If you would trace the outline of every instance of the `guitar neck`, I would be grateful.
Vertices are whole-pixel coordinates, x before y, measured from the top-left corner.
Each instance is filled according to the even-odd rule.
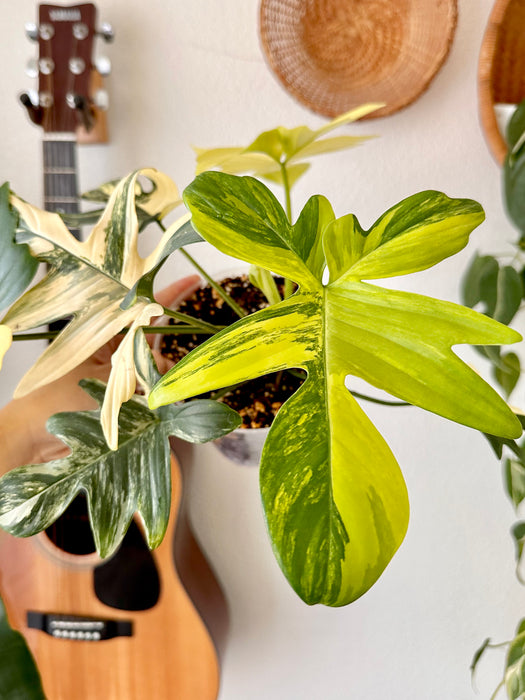
[[[48,211],[53,212],[74,214],[79,212],[76,155],[76,138],[74,134],[64,133],[50,133],[45,136],[43,143],[44,200],[44,208]],[[70,229],[76,238],[80,238],[80,231],[76,229]]]

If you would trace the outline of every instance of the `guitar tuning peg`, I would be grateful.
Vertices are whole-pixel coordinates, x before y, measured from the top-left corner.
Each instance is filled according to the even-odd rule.
[[[25,22],[25,31],[27,38],[33,41],[37,41],[39,37],[38,27],[37,27],[36,23],[32,22]]]
[[[38,101],[35,102],[33,97],[28,93],[22,93],[19,98],[21,103],[26,109],[29,117],[34,123],[38,125],[42,123],[43,115],[43,110],[41,106],[39,106]]]
[[[95,67],[98,72],[101,76],[108,76],[111,71],[111,63],[109,58],[104,56],[96,57],[95,63]]]
[[[95,92],[93,98],[93,102],[94,106],[103,111],[107,111],[109,107],[109,98],[108,93],[105,89],[100,89]]]
[[[27,62],[25,71],[27,76],[31,78],[37,78],[39,74],[39,68],[37,59],[32,58]]]
[[[108,43],[112,42],[114,39],[114,31],[110,23],[102,23],[101,27],[97,33],[100,36]]]
[[[88,132],[94,127],[94,114],[88,100],[80,95],[71,95],[71,103],[74,109],[76,109],[82,124]]]

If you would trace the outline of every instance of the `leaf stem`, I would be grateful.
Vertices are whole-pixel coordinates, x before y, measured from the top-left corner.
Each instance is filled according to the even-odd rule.
[[[22,333],[17,334],[13,334],[13,341],[37,340],[42,339],[48,340],[52,340],[58,335],[58,331],[50,331],[48,332]]]
[[[292,223],[292,215],[291,192],[287,169],[285,160],[280,163],[285,199],[285,204],[286,214],[289,222]],[[284,284],[284,298],[287,299],[293,294],[293,281],[285,277]]]
[[[495,690],[493,694],[491,695],[490,700],[495,700],[495,699],[499,693],[503,688],[505,684],[505,680],[502,680],[498,685]]]
[[[412,404],[406,402],[398,401],[393,401],[383,400],[368,396],[355,391],[351,390],[351,394],[356,398],[364,400],[381,405],[391,406],[396,407],[402,407],[411,406]]]
[[[179,250],[203,277],[207,282],[233,311],[241,318],[247,315],[247,312],[238,305],[216,281],[212,279],[190,254],[182,247]]]
[[[190,325],[192,324],[200,329],[205,332],[211,332],[212,334],[217,332],[221,329],[219,327],[201,320],[197,318],[192,317],[180,312],[174,311],[164,307],[163,306],[165,315],[169,316],[169,317],[182,322]]]
[[[163,334],[168,335],[191,334],[214,334],[226,326],[220,326],[214,327],[216,330],[206,330],[198,326],[195,326],[183,324],[175,324],[177,325],[161,326],[149,326],[143,327],[143,332],[146,334]]]
[[[238,305],[225,291],[216,281],[211,278],[208,274],[186,250],[182,246],[179,250],[181,254],[185,257],[206,281],[217,293],[232,310],[241,318],[247,315],[247,312]],[[157,218],[156,221],[163,232],[166,232],[166,228],[161,220]]]

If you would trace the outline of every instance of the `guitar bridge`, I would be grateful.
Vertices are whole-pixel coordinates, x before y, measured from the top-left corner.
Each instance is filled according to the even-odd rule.
[[[77,641],[87,641],[92,642],[103,641],[121,636],[133,636],[132,621],[109,619],[104,619],[81,616],[27,611],[27,626],[32,629],[38,629],[57,639],[65,639]]]

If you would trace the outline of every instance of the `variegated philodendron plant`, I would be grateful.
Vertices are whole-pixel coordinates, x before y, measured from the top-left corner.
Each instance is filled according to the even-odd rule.
[[[113,367],[107,386],[86,378],[84,387],[101,405],[101,411],[60,414],[50,419],[49,428],[71,447],[71,455],[55,462],[18,468],[0,479],[0,526],[17,535],[29,535],[49,526],[79,491],[87,491],[90,517],[99,553],[108,555],[117,547],[135,510],[141,513],[151,547],[162,539],[169,508],[168,436],[174,434],[196,442],[215,438],[238,426],[238,416],[214,401],[174,402],[275,371],[298,367],[307,373],[306,381],[277,414],[263,450],[260,472],[261,491],[271,541],[280,564],[290,583],[305,602],[339,606],[357,599],[377,580],[403,539],[408,524],[408,499],[403,478],[392,452],[345,385],[348,375],[359,377],[409,403],[503,439],[519,437],[522,425],[498,394],[450,350],[455,344],[495,345],[518,342],[519,334],[494,320],[459,305],[380,287],[370,281],[424,270],[461,250],[484,215],[478,203],[429,191],[409,197],[387,211],[365,232],[352,213],[337,219],[327,198],[313,196],[293,224],[288,191],[308,166],[300,158],[357,144],[355,137],[323,138],[329,130],[366,113],[372,106],[350,113],[319,130],[278,128],[262,135],[247,148],[199,151],[199,166],[251,172],[285,186],[286,212],[261,180],[222,172],[202,172],[183,195],[190,213],[166,228],[156,249],[144,260],[137,253],[138,232],[149,221],[159,221],[180,199],[170,178],[150,169],[141,173],[153,184],[150,192],[141,190],[137,172],[91,195],[108,203],[86,242],[75,241],[58,215],[45,213],[8,194],[7,187],[0,191],[0,306],[14,302],[0,325],[0,349],[7,350],[13,336],[63,317],[71,319],[26,375],[17,391],[21,394],[63,375],[121,331],[126,331],[113,357]],[[151,318],[165,311],[153,298],[153,280],[169,254],[202,238],[221,251],[258,267],[260,284],[271,289],[270,271],[291,280],[285,298],[221,331],[195,319],[185,319],[187,329],[207,331],[211,337],[160,379],[145,340]],[[40,260],[51,266],[47,277],[24,293]],[[146,396],[134,394],[137,379]]]

